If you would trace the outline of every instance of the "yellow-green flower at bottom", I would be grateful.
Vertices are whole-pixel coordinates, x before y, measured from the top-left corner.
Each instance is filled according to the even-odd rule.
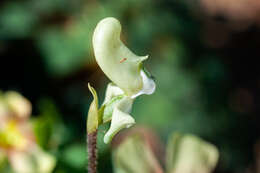
[[[13,91],[10,91],[3,93],[0,92],[0,170],[1,168],[1,162],[9,161],[12,170],[16,173],[51,173],[56,165],[56,161],[55,157],[42,150],[36,143],[34,134],[33,129],[29,120],[31,112],[31,104],[28,100],[18,93]]]
[[[5,125],[5,127],[1,127],[0,130],[0,147],[5,148],[14,148],[18,150],[25,150],[27,146],[28,148],[29,143],[26,139],[26,135],[25,137],[19,130],[18,126],[18,122],[11,120],[12,121],[8,121]]]

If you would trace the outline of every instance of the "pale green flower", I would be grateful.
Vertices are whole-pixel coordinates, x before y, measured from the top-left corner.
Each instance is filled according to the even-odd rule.
[[[94,107],[94,100],[92,103],[90,109],[89,119],[92,120],[93,126],[89,120],[88,122],[88,126],[93,129],[97,129],[97,125],[101,123],[105,123],[111,121],[111,126],[104,138],[104,142],[107,143],[111,141],[114,135],[122,129],[127,128],[133,125],[135,121],[130,114],[133,102],[136,97],[142,94],[152,94],[155,89],[155,82],[144,69],[142,62],[149,57],[147,56],[138,56],[136,55],[124,45],[120,39],[121,29],[121,24],[116,18],[109,17],[100,21],[96,27],[93,36],[93,44],[95,57],[98,64],[103,71],[113,83],[108,84],[104,101],[100,109],[98,111],[96,103]],[[97,116],[101,117],[101,121],[97,124]],[[93,89],[89,88],[94,96]]]

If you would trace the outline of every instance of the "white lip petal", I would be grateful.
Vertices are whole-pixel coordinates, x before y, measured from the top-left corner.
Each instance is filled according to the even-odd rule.
[[[149,78],[143,70],[141,70],[140,73],[141,76],[143,81],[143,88],[136,94],[130,97],[133,99],[143,94],[145,94],[149,95],[153,94],[156,88],[156,85],[153,79]]]
[[[104,139],[104,143],[109,143],[112,139],[116,133],[117,133],[122,129],[131,127],[135,122],[134,118],[129,114],[131,112],[133,101],[131,98],[126,96],[121,100],[115,108],[113,112],[111,123],[110,127],[107,133],[105,134]]]

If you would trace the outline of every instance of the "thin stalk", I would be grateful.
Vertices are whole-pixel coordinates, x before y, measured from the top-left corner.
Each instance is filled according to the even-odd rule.
[[[97,130],[91,133],[87,134],[87,142],[88,158],[88,173],[97,173]]]

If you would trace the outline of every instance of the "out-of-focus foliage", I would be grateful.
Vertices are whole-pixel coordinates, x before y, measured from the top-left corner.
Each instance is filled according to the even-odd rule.
[[[166,152],[160,152],[159,155],[161,157],[165,157],[164,159],[166,163],[166,173],[211,173],[214,169],[217,164],[218,160],[218,149],[213,145],[203,140],[196,136],[189,134],[185,134],[173,133],[170,138],[168,142]],[[160,163],[159,158],[156,158],[155,152],[159,146],[155,144],[159,142],[155,140],[151,140],[151,135],[152,133],[139,127],[139,130],[138,128],[129,132],[121,139],[119,137],[116,139],[118,143],[113,152],[113,161],[115,173],[160,173],[164,172]]]
[[[80,170],[85,167],[86,167],[86,145],[82,144],[75,144],[68,146],[63,152],[62,157],[62,161],[66,163],[68,165],[75,169]]]
[[[158,164],[156,159],[153,154],[150,150],[145,144],[140,136],[134,136],[127,138],[116,150],[113,154],[114,156],[113,162],[114,162],[115,173],[147,173],[156,172],[156,173],[163,172]]]
[[[55,150],[61,145],[69,140],[70,133],[66,127],[61,119],[59,111],[57,109],[51,100],[45,98],[40,101],[39,106],[40,104],[40,116],[36,117],[37,118],[32,118],[32,122],[36,139],[37,143],[42,147],[48,149],[52,148],[51,149]]]
[[[166,164],[167,172],[172,173],[208,173],[212,172],[215,168],[217,164],[219,157],[219,153],[217,148],[213,145],[196,136],[189,134],[184,134],[174,133],[170,138],[167,145],[166,158]]]
[[[104,95],[106,81],[94,60],[91,39],[95,26],[100,19],[111,16],[118,18],[122,24],[123,31],[121,40],[139,55],[149,54],[150,60],[145,64],[155,78],[157,85],[157,90],[153,95],[140,97],[135,101],[132,114],[138,124],[144,124],[156,130],[165,142],[172,131],[179,131],[183,133],[190,133],[200,136],[218,147],[220,154],[220,161],[216,172],[242,172],[254,163],[254,145],[259,138],[259,112],[258,108],[259,100],[259,66],[257,62],[259,56],[259,29],[252,21],[257,20],[258,12],[253,10],[258,9],[257,0],[252,0],[244,6],[242,1],[230,0],[226,7],[226,1],[204,0],[188,2],[205,3],[203,11],[209,12],[211,16],[201,14],[199,8],[179,0],[166,1],[146,0],[141,1],[135,0],[93,0],[89,1],[77,0],[32,0],[14,1],[2,0],[0,8],[0,89],[4,91],[15,90],[21,93],[33,103],[32,121],[37,143],[46,151],[53,153],[57,160],[56,173],[85,173],[85,167],[82,163],[86,160],[85,154],[77,154],[82,152],[85,141],[85,126],[87,112],[92,99],[90,94],[87,90],[87,81],[96,88],[100,98]],[[108,147],[102,143],[106,127],[101,127],[98,140],[99,150],[99,172],[113,172]],[[0,104],[0,112],[6,112]],[[223,12],[223,9],[232,9],[228,12]],[[226,20],[225,16],[232,16]],[[230,23],[230,19],[236,21]],[[72,159],[77,155],[77,159]]]

